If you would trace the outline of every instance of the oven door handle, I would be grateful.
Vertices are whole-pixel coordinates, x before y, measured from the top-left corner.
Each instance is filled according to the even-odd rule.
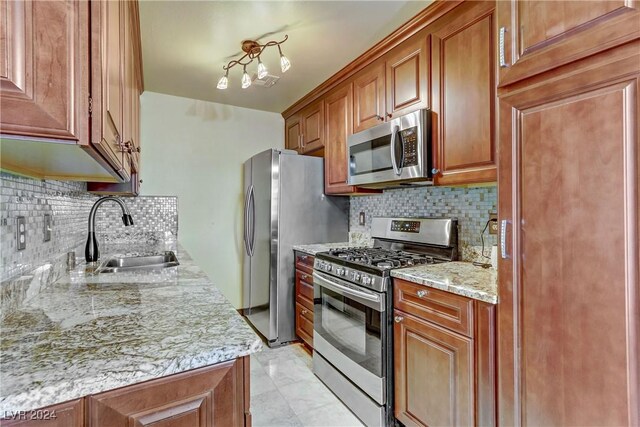
[[[351,297],[355,300],[363,304],[380,312],[385,312],[384,296],[380,294],[371,294],[367,292],[357,290],[347,286],[342,285],[333,280],[330,280],[322,276],[316,272],[313,273],[314,283],[331,290],[345,297]]]

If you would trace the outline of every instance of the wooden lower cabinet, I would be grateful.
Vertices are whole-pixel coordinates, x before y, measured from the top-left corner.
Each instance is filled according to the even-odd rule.
[[[121,388],[33,411],[28,411],[24,417],[18,416],[0,421],[0,427],[143,427],[147,426],[160,427],[214,427],[251,426],[249,378],[250,368],[248,355],[234,360],[165,377]]]
[[[314,297],[313,280],[312,276],[313,270],[314,257],[310,255],[296,252],[295,291],[295,324],[296,334],[308,347],[313,348],[313,325],[314,315],[313,311],[314,305]]]
[[[490,426],[496,425],[496,408],[495,404],[496,376],[495,306],[450,293],[436,290],[401,280],[394,280],[394,336],[395,418],[406,426],[469,426],[473,425]],[[459,328],[462,324],[470,327]],[[426,291],[417,294],[416,290]]]
[[[93,396],[87,398],[88,420],[87,427],[171,426],[178,427],[246,426],[245,418],[249,411],[248,399],[245,400],[245,387],[248,389],[249,361],[247,356],[239,359],[200,369],[111,391]]]
[[[83,398],[36,410],[23,412],[12,414],[3,413],[7,418],[0,421],[0,427],[84,427],[84,405]]]

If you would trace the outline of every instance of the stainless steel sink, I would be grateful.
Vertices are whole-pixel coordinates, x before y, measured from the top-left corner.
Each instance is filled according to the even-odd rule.
[[[145,256],[125,257],[114,257],[109,259],[96,270],[97,273],[111,273],[132,271],[141,270],[148,270],[161,269],[180,265],[174,251],[168,251],[161,254]]]

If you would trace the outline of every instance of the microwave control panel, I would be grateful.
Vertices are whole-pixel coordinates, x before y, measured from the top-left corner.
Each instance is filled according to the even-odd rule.
[[[417,140],[417,127],[413,127],[408,129],[403,130],[400,132],[404,145],[404,159],[403,166],[407,167],[412,166],[418,165]]]

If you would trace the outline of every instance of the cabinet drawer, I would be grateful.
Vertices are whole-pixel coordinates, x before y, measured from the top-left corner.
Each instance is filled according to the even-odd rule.
[[[310,255],[298,252],[296,252],[296,268],[305,272],[311,275],[313,271],[314,257]]]
[[[473,337],[473,300],[465,297],[427,287],[402,280],[394,279],[394,307],[405,312],[470,337]]]
[[[304,305],[309,309],[313,311],[313,305],[314,293],[312,277],[311,275],[300,270],[296,270],[296,300],[300,302]]]
[[[313,347],[313,312],[301,304],[297,302],[296,305],[296,317],[295,321],[296,329],[296,334],[307,344],[311,347]]]

